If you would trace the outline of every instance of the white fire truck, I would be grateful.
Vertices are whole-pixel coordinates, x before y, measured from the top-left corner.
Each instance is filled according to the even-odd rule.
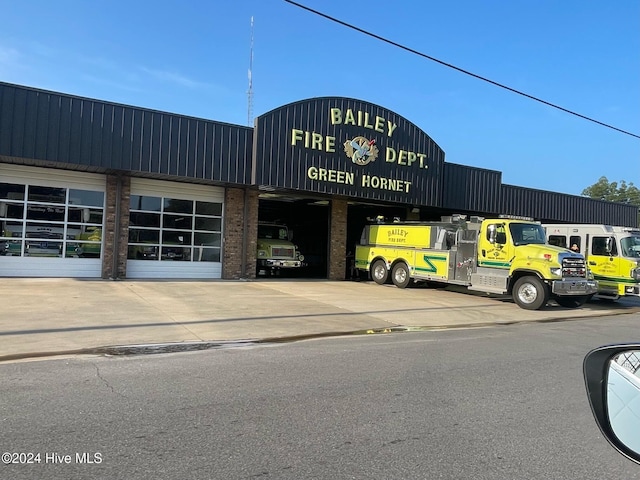
[[[623,296],[640,296],[640,229],[634,228],[596,224],[544,224],[547,238],[549,244],[581,252],[586,257],[588,266],[599,285],[597,296],[604,299],[616,300]]]

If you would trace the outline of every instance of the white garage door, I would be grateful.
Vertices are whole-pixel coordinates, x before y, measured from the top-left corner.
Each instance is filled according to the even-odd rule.
[[[133,178],[131,184],[129,238],[127,268],[127,278],[202,278],[216,279],[221,278],[222,265],[221,261],[224,188],[217,187]]]
[[[100,277],[102,265],[102,231],[104,220],[105,192],[106,180],[104,175],[6,164],[0,164],[0,276],[31,277]]]

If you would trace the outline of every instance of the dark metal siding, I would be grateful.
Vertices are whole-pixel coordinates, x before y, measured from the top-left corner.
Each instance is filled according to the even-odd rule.
[[[532,217],[537,220],[545,222],[589,223],[615,225],[633,227],[638,226],[638,207],[631,205],[609,202],[578,196],[531,189],[508,185],[502,185],[502,213]]]
[[[124,170],[157,176],[173,176],[228,183],[249,184],[253,136],[253,129],[244,127],[121,105],[18,86],[0,82],[0,155],[102,169]]]
[[[471,212],[486,214],[500,214],[501,172],[448,163],[444,163],[443,192],[443,208],[450,210],[457,210],[461,212]]]
[[[420,205],[441,206],[441,188],[440,180],[443,173],[444,153],[433,140],[415,125],[393,112],[379,106],[358,100],[338,97],[323,97],[293,103],[264,114],[256,119],[254,162],[254,184],[385,201]],[[366,112],[373,118],[378,116],[395,123],[397,127],[391,136],[362,126],[331,123],[330,108],[340,108],[343,113],[347,110]],[[343,143],[358,136],[374,139],[380,151],[377,160],[366,165],[356,165],[345,155]],[[322,135],[335,137],[335,152],[328,152],[306,148],[302,145],[291,146],[291,129],[318,133]],[[385,161],[386,147],[427,154],[428,168],[407,167]],[[392,191],[379,188],[364,188],[360,182],[363,175],[403,180],[411,183],[409,193]],[[312,180],[307,174],[310,167],[353,173],[356,179],[354,185]]]

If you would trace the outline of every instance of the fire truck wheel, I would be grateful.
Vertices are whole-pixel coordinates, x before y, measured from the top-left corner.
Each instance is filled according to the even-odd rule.
[[[578,296],[574,297],[556,297],[556,302],[561,306],[567,308],[577,308],[581,306],[587,302],[589,297],[587,296]]]
[[[512,295],[515,302],[521,308],[529,310],[537,310],[545,306],[549,298],[549,292],[547,286],[539,278],[532,276],[526,276],[518,279],[513,288]]]
[[[388,268],[387,270],[386,263],[382,260],[378,260],[373,263],[371,270],[371,276],[375,283],[382,285],[386,283],[388,279],[389,275]]]
[[[405,288],[411,283],[411,279],[409,270],[406,264],[401,262],[402,263],[398,263],[393,267],[391,276],[393,284],[400,288]]]

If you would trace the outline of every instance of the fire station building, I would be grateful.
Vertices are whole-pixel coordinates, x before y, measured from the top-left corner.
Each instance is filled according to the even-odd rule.
[[[443,149],[420,128],[398,114],[377,105],[350,98],[328,97],[307,99],[279,107],[256,118],[254,128],[118,104],[0,82],[0,277],[41,277],[219,279],[255,278],[258,221],[278,221],[288,226],[307,264],[301,276],[339,280],[347,276],[347,259],[359,239],[362,228],[371,219],[381,216],[406,220],[438,220],[442,215],[463,214],[485,216],[512,215],[548,222],[599,223],[637,227],[637,207],[501,183],[501,172],[447,163]]]

